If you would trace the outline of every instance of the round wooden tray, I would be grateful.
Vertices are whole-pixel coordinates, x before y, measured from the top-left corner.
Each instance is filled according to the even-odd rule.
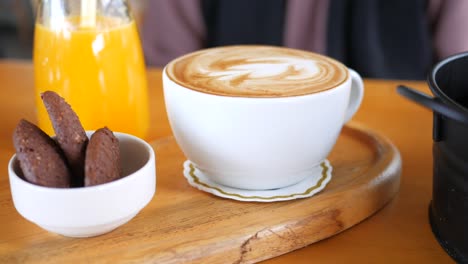
[[[173,138],[168,138],[152,143],[156,151],[158,181],[156,198],[149,210],[153,210],[158,216],[154,223],[154,239],[161,239],[161,244],[155,246],[150,258],[158,262],[178,262],[229,263],[254,262],[280,255],[305,246],[336,234],[351,227],[370,216],[380,209],[398,192],[401,168],[400,154],[390,141],[379,135],[356,124],[351,124],[344,127],[335,147],[328,158],[333,167],[333,178],[324,190],[313,197],[284,202],[266,203],[247,203],[220,198],[191,187],[182,175],[183,163],[186,159]]]
[[[328,158],[333,167],[333,178],[323,191],[312,197],[289,201],[268,203],[242,202],[221,198],[199,190],[189,185],[183,175],[183,163],[186,159],[173,138],[167,138],[151,143],[156,151],[157,181],[157,191],[151,202],[130,222],[107,234],[93,238],[75,239],[55,235],[38,228],[21,251],[12,251],[0,252],[0,262],[27,262],[41,259],[45,262],[64,263],[76,262],[127,261],[139,263],[250,263],[274,257],[305,246],[334,235],[355,225],[373,214],[385,205],[398,192],[401,167],[401,159],[398,151],[391,142],[376,133],[355,124],[344,127],[335,147]]]

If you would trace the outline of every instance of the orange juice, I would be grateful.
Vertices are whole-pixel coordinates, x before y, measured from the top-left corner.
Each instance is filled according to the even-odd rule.
[[[129,133],[144,138],[147,132],[149,121],[146,74],[145,67],[136,25],[134,21],[108,17],[97,17],[95,26],[91,28],[82,28],[79,23],[79,17],[71,17],[64,20],[60,25],[48,26],[38,23],[35,27],[34,62],[36,99],[39,126],[52,136],[53,130],[46,111],[40,98],[40,93],[47,90],[55,91],[67,101],[78,115],[85,130],[95,130],[104,126],[114,131]]]

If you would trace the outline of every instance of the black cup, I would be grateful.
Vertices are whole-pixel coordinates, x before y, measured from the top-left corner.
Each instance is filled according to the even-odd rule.
[[[433,192],[429,210],[429,218],[432,230],[438,241],[450,256],[460,263],[468,263],[468,52],[452,56],[436,64],[428,77],[428,82],[434,98],[428,96],[404,86],[398,87],[398,92],[411,100],[430,108],[434,111],[433,134]]]

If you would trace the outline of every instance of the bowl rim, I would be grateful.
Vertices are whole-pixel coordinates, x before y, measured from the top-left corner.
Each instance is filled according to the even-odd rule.
[[[130,181],[137,177],[142,173],[138,173],[145,169],[155,162],[155,155],[154,150],[150,144],[144,140],[140,138],[133,135],[121,132],[113,132],[116,137],[120,140],[122,138],[128,138],[132,141],[144,146],[149,153],[148,160],[139,168],[133,172],[119,179],[109,182],[97,185],[84,187],[67,188],[63,188],[49,187],[37,185],[29,182],[19,176],[15,171],[14,166],[17,162],[17,157],[16,153],[11,157],[8,163],[8,171],[10,178],[14,178],[17,182],[27,188],[37,191],[47,192],[64,193],[83,193],[90,192],[96,190],[113,188],[115,186],[126,184],[126,182]],[[86,132],[88,138],[94,131],[90,130]],[[143,175],[139,177],[142,177],[146,174],[141,174]],[[156,175],[150,175],[153,177]]]

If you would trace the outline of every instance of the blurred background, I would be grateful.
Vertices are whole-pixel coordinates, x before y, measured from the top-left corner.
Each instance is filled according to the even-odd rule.
[[[33,1],[27,0],[2,0],[0,3],[0,58],[17,58],[30,59],[32,52],[33,30],[34,21],[33,8]]]
[[[468,1],[460,0],[395,0],[391,1],[381,0],[205,0],[128,0],[140,31],[145,59],[148,66],[162,67],[171,60],[179,56],[199,49],[222,45],[253,44],[281,45],[321,53],[334,58],[357,71],[364,77],[372,78],[421,80],[426,78],[428,71],[437,61],[459,52],[468,51]],[[0,58],[31,59],[32,55],[35,8],[39,0],[0,0]]]
[[[32,51],[35,13],[35,8],[39,0],[0,0],[0,59],[4,58],[17,59],[23,59],[32,60]],[[132,10],[132,12],[138,24],[141,25],[143,10],[147,0],[129,0]]]

